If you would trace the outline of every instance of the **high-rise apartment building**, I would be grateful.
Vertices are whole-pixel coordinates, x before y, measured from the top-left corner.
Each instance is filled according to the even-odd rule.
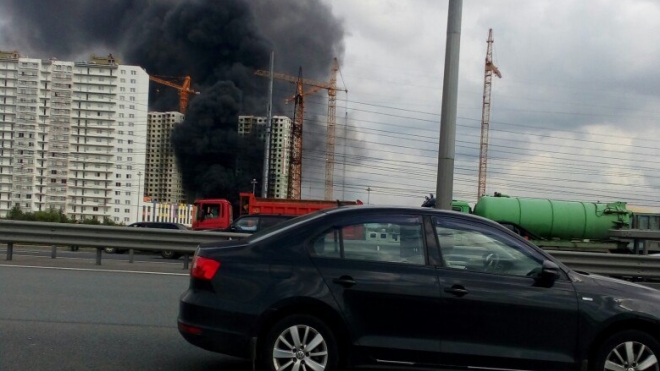
[[[128,223],[136,220],[142,195],[140,182],[145,162],[149,75],[140,67],[121,65],[111,56],[104,58],[92,57],[89,62],[78,62],[38,59],[23,57],[17,52],[0,52],[0,216],[4,216],[13,206],[25,211],[60,209],[75,220],[109,218],[115,222]]]
[[[237,131],[239,135],[249,135],[253,133],[263,139],[265,133],[266,127],[267,117],[251,116],[239,116],[238,127]]]
[[[152,202],[176,204],[179,203],[185,203],[185,196],[183,188],[181,175],[178,170],[176,161],[171,143],[171,134],[174,126],[184,121],[184,115],[178,112],[149,112],[148,116],[147,135],[147,145],[145,187],[145,196],[149,197]]]
[[[273,116],[271,121],[270,144],[270,156],[268,178],[268,197],[275,198],[286,198],[288,189],[291,142],[292,126],[292,121],[289,117],[283,116]],[[255,116],[239,116],[238,129],[238,135],[246,135],[254,133],[263,138],[266,130],[267,118]]]

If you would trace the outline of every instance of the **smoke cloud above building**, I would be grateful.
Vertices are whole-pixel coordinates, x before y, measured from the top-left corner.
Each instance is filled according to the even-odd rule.
[[[344,31],[342,22],[334,16],[330,7],[318,1],[298,0],[110,0],[102,2],[83,0],[50,1],[46,0],[4,0],[0,6],[0,12],[7,16],[0,28],[0,49],[15,49],[32,57],[87,60],[90,54],[103,55],[111,53],[124,63],[143,66],[150,75],[172,77],[191,76],[193,88],[201,93],[191,98],[185,121],[176,128],[172,136],[185,187],[191,197],[238,197],[229,193],[236,189],[251,190],[251,178],[261,179],[262,144],[250,138],[241,139],[236,135],[238,115],[266,115],[267,79],[254,76],[255,69],[268,69],[270,52],[275,51],[275,71],[294,75],[302,65],[306,77],[327,82],[333,58],[341,60],[344,52]],[[175,89],[152,84],[150,91],[150,110],[169,111],[178,109],[178,96]],[[293,85],[275,82],[274,114],[292,115],[293,107],[283,105],[284,98],[294,93]],[[316,156],[302,157],[306,166],[323,167],[323,162]],[[317,131],[305,131],[305,142],[324,142]],[[314,122],[325,122],[325,116],[314,117],[313,110],[307,118]]]

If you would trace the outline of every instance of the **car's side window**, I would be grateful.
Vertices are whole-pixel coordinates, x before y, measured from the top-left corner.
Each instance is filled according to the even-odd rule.
[[[352,223],[332,228],[313,240],[312,253],[316,256],[348,259],[425,265],[425,261],[422,219],[416,216],[385,216],[366,219],[357,223]]]
[[[435,217],[434,222],[444,266],[448,268],[481,272],[525,276],[532,276],[541,269],[542,259],[530,249],[522,244],[513,241],[495,228],[485,226],[477,228],[459,220],[439,218]]]

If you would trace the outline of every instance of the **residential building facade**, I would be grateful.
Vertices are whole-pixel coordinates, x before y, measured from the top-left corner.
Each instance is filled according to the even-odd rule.
[[[75,220],[108,218],[117,223],[129,223],[136,220],[142,196],[140,178],[144,169],[146,151],[148,88],[149,76],[141,67],[120,64],[111,56],[100,58],[93,57],[87,62],[48,60],[23,57],[17,52],[0,52],[0,217],[5,215],[13,206],[25,211],[44,211],[52,208],[61,210]]]
[[[292,121],[289,117],[283,116],[273,116],[271,121],[270,138],[270,155],[268,177],[268,191],[267,196],[270,198],[287,198],[288,185],[289,179],[289,169],[291,150]],[[239,116],[238,129],[238,135],[248,135],[254,132],[262,138],[265,138],[267,118],[256,116]]]
[[[178,169],[173,149],[171,143],[171,135],[172,131],[177,124],[182,123],[184,119],[184,115],[178,112],[149,112],[148,116],[147,133],[147,146],[145,180],[145,186],[144,190],[147,201],[171,204],[185,203],[185,194],[183,188],[181,175]]]

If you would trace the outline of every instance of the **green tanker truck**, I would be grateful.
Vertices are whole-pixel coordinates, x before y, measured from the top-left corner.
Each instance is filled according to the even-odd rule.
[[[546,199],[511,197],[497,193],[493,196],[482,196],[473,209],[473,214],[487,218],[506,226],[527,238],[540,247],[560,249],[572,249],[602,251],[626,250],[628,243],[611,240],[608,236],[608,230],[615,229],[630,228],[632,212],[626,209],[626,202],[617,202],[605,203],[594,202],[560,201]]]
[[[453,201],[452,209],[456,211],[467,212],[496,221],[529,240],[538,246],[549,249],[557,249],[605,252],[619,252],[630,251],[629,243],[608,239],[608,230],[613,229],[631,228],[632,212],[627,209],[625,202],[601,203],[597,202],[560,201],[547,199],[533,198],[510,197],[496,192],[493,196],[482,196],[471,211],[466,201]],[[436,199],[427,197],[422,206],[433,207]]]

